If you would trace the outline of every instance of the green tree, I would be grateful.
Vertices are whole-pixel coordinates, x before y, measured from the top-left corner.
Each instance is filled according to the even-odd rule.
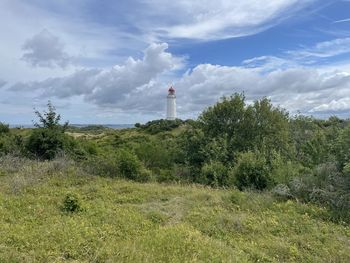
[[[240,135],[239,130],[244,122],[245,112],[245,98],[243,94],[236,94],[229,97],[223,97],[220,102],[208,108],[200,115],[199,120],[201,127],[204,132],[206,136],[215,137],[222,136],[226,134],[231,139],[236,139]]]
[[[60,125],[59,120],[60,122],[61,116],[55,112],[56,110],[49,100],[48,105],[48,111],[43,113],[35,110],[35,113],[40,121],[33,124],[38,128],[33,130],[26,143],[26,148],[30,153],[39,158],[44,159],[53,159],[59,151],[67,150],[72,147],[71,141],[65,133],[64,133],[68,125],[68,121],[64,125]]]
[[[253,114],[250,118],[246,117],[248,123],[252,123],[251,126],[252,130],[251,134],[252,138],[247,138],[245,139],[250,140],[253,142],[251,148],[263,149],[264,146],[270,156],[272,151],[282,152],[283,154],[288,155],[290,150],[290,145],[289,122],[289,118],[288,114],[285,110],[278,107],[274,107],[269,99],[265,98],[254,102],[253,106],[249,106],[246,112],[250,114],[250,107]]]
[[[267,98],[261,100],[255,101],[253,105],[246,105],[244,94],[234,94],[233,96],[227,97],[223,97],[222,100],[215,105],[207,109],[200,115],[199,120],[205,138],[210,140],[216,138],[226,138],[227,150],[227,160],[234,161],[236,155],[241,152],[258,150],[264,151],[267,157],[274,151],[281,153],[286,156],[290,153],[291,147],[291,141],[289,131],[289,120],[288,113],[284,110],[273,106]]]
[[[66,122],[62,125],[59,123],[61,119],[61,115],[56,113],[56,108],[52,105],[51,101],[48,101],[47,105],[48,111],[43,111],[45,112],[41,113],[37,110],[35,110],[35,114],[36,114],[39,120],[39,122],[34,122],[34,126],[38,128],[49,129],[61,130],[64,132],[67,128],[69,123],[67,122]]]

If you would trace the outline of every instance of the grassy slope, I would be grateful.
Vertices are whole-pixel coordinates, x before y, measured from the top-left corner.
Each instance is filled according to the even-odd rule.
[[[238,191],[216,190],[193,186],[176,186],[153,184],[140,184],[113,179],[89,176],[71,166],[54,163],[30,163],[19,168],[12,165],[5,169],[2,165],[0,176],[0,262],[198,262],[350,262],[350,230],[348,226],[338,225],[326,220],[328,212],[315,206],[299,204],[291,201],[279,202],[268,194],[242,193]],[[68,192],[79,194],[84,210],[75,214],[65,214],[61,210],[62,201]]]

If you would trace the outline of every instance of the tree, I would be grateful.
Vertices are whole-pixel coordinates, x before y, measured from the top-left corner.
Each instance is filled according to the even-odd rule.
[[[205,110],[199,117],[200,126],[206,139],[223,138],[227,140],[228,155],[226,159],[233,161],[238,153],[242,152],[259,150],[264,152],[268,159],[271,152],[283,153],[284,157],[289,153],[291,143],[289,131],[289,119],[288,114],[285,110],[272,106],[271,101],[266,98],[256,101],[251,105],[246,106],[244,94],[235,94],[229,97],[223,97],[221,101]]]
[[[244,120],[245,106],[245,98],[243,94],[234,94],[233,96],[227,97],[223,97],[220,102],[208,108],[200,115],[199,120],[202,129],[207,136],[211,137],[215,137],[222,136],[225,134],[231,139],[232,139],[238,136],[238,131],[242,125]]]
[[[288,114],[285,110],[278,107],[274,107],[269,99],[265,98],[255,101],[253,105],[249,106],[246,112],[246,122],[250,124],[252,130],[251,134],[253,135],[252,138],[246,138],[247,140],[251,139],[253,142],[252,148],[254,147],[260,150],[264,148],[268,150],[267,154],[270,155],[272,151],[277,151],[288,155],[291,139],[290,141],[289,126],[289,118]],[[252,112],[251,121],[247,116],[250,111]]]
[[[48,111],[43,113],[38,112],[40,111],[35,111],[35,113],[39,119],[39,123],[34,123],[35,127],[38,127],[32,133],[28,139],[26,143],[26,148],[30,153],[39,158],[49,160],[54,158],[59,151],[63,151],[69,149],[71,145],[68,136],[64,134],[65,131],[68,125],[67,121],[63,126],[59,123],[61,116],[55,112],[55,108],[49,100],[48,105]]]
[[[58,129],[63,131],[64,132],[67,128],[69,123],[65,122],[63,126],[59,123],[61,119],[61,115],[56,113],[56,108],[52,105],[51,101],[48,101],[47,105],[48,111],[43,111],[45,112],[41,113],[37,110],[35,110],[35,113],[39,119],[39,124],[38,122],[34,122],[34,126],[38,128],[51,129]]]

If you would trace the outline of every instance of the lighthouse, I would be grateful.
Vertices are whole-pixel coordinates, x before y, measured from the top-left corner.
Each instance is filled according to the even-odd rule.
[[[172,87],[170,87],[168,91],[167,102],[167,120],[175,120],[176,118],[176,100],[175,89]]]

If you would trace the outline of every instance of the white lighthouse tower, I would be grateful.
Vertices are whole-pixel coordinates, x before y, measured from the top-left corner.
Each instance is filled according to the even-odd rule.
[[[176,118],[176,100],[175,89],[172,87],[170,87],[168,91],[167,102],[167,120],[175,120]]]

